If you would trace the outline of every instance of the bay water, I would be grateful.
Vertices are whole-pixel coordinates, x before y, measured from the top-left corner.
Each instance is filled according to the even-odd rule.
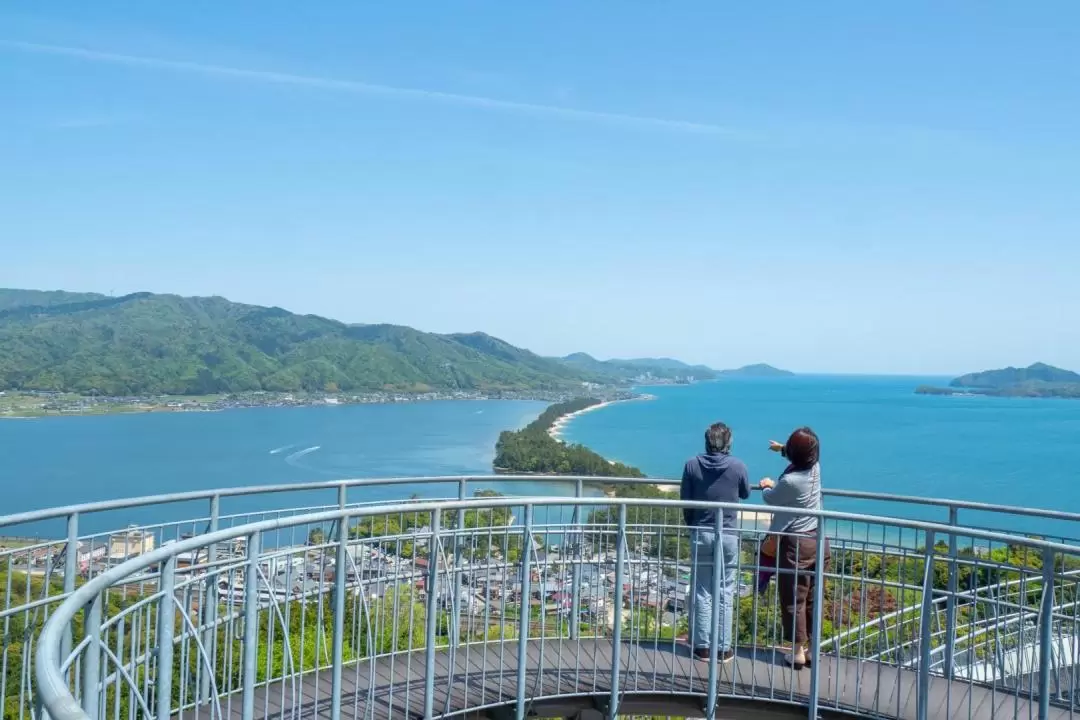
[[[767,449],[770,438],[783,441],[794,427],[810,424],[821,436],[823,479],[825,487],[1074,511],[1080,511],[1080,480],[1075,469],[1080,452],[1080,401],[915,395],[918,384],[944,384],[944,378],[799,376],[773,379],[727,379],[694,385],[642,388],[655,399],[620,403],[575,418],[563,431],[566,441],[583,443],[605,456],[639,467],[652,476],[678,479],[684,460],[701,450],[705,426],[720,419],[734,428],[735,452],[748,463],[753,479],[778,476],[785,462]],[[545,406],[544,402],[450,401],[405,404],[235,410],[215,413],[166,413],[0,420],[0,516],[40,508],[116,498],[216,488],[393,476],[489,474],[499,432],[528,424]],[[99,532],[127,525],[206,516],[204,502],[119,511],[83,518],[80,531]],[[333,491],[225,498],[220,511],[230,515],[334,503]],[[938,521],[948,519],[944,509],[829,497],[828,509]],[[963,510],[961,521],[1031,533],[1080,537],[1076,524],[1010,518]],[[349,502],[456,496],[456,487],[417,484],[351,490]],[[508,494],[563,495],[573,492],[570,484],[539,478],[532,483],[510,485],[494,479],[481,484]],[[63,537],[63,523],[55,522],[21,530],[40,537]]]
[[[569,423],[562,437],[568,441],[583,443],[607,457],[637,466],[651,476],[679,477],[685,459],[703,449],[705,427],[720,420],[734,429],[734,453],[748,463],[753,484],[765,476],[777,478],[786,462],[768,449],[769,439],[783,442],[794,428],[809,424],[820,436],[823,487],[1080,512],[1080,400],[919,395],[913,389],[922,384],[945,386],[949,378],[844,376],[797,376],[780,378],[734,378],[693,385],[644,388],[655,400],[617,403],[598,412],[586,413]],[[1020,519],[973,511],[960,511],[963,524],[1000,527],[1024,533],[1080,537],[1079,525],[1032,518]],[[826,509],[943,522],[948,520],[947,509],[829,497]]]

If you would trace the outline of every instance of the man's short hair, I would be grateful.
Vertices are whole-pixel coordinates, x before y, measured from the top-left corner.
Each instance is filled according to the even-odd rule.
[[[732,431],[727,425],[721,422],[717,422],[709,426],[705,432],[705,442],[706,452],[710,454],[721,453],[726,454],[730,452],[732,443]]]

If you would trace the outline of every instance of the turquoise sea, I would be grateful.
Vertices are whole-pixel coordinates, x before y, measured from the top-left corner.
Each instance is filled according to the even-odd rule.
[[[152,413],[0,420],[0,516],[53,506],[135,496],[228,487],[312,482],[349,478],[490,474],[496,440],[501,430],[518,428],[532,421],[547,403],[518,401],[449,401],[396,404],[244,409],[209,413]],[[149,523],[207,515],[207,503],[191,503],[160,508],[123,511],[84,518],[80,529],[96,533],[134,523]],[[222,502],[222,514],[334,503],[334,491],[227,498]],[[354,489],[349,502],[376,501],[417,494],[423,497],[456,496],[456,485]],[[540,483],[510,487],[491,482],[484,486],[521,494],[557,494],[566,492],[567,484]],[[63,536],[63,526],[55,523],[22,530],[34,535]]]
[[[720,419],[734,427],[736,453],[749,463],[753,478],[778,475],[783,460],[767,451],[768,439],[783,440],[796,425],[811,424],[822,438],[823,480],[827,487],[1080,511],[1080,481],[1075,470],[1080,453],[1080,401],[914,395],[915,386],[942,378],[800,376],[781,379],[732,379],[695,385],[642,388],[656,399],[619,403],[574,419],[564,437],[659,477],[678,478],[684,459],[700,450],[706,425]],[[466,401],[410,404],[239,410],[216,413],[176,413],[0,420],[0,515],[57,505],[131,496],[231,486],[313,482],[341,478],[489,473],[498,432],[528,423],[546,406],[540,402]],[[124,525],[206,515],[204,505],[171,507],[167,519],[160,509],[126,511],[83,519],[82,530],[97,532]],[[223,514],[331,503],[332,492],[223,500]],[[867,501],[830,499],[828,508],[945,521],[946,513],[936,508],[896,507]],[[411,495],[450,497],[457,490],[450,487],[400,486],[352,492],[349,501],[371,501]],[[484,484],[514,494],[564,494],[569,485],[540,480],[524,485]],[[1080,528],[1029,519],[1009,524],[1015,530],[1080,537]],[[964,513],[964,523],[1001,524],[977,513]],[[62,536],[62,526],[34,527],[33,534]]]
[[[1080,512],[1080,401],[1068,400],[915,395],[914,388],[921,384],[947,384],[948,378],[843,376],[798,376],[786,378],[723,380],[689,386],[667,386],[643,389],[657,399],[616,404],[597,412],[586,413],[569,424],[563,439],[585,444],[609,458],[636,465],[650,475],[677,477],[686,458],[700,450],[706,425],[721,419],[734,429],[734,452],[748,463],[753,482],[764,476],[775,477],[784,469],[784,460],[767,450],[770,438],[783,442],[794,427],[809,425],[821,436],[823,483],[826,487],[927,497],[936,497]],[[827,509],[945,521],[948,511],[849,499],[829,499]],[[1079,524],[1031,519],[1006,523],[1010,528],[1029,533],[1053,533],[1080,538]],[[968,511],[959,518],[965,523],[1002,526],[1002,518]]]

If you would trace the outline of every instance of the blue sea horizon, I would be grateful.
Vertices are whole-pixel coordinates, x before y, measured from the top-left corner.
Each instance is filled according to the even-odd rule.
[[[701,449],[704,427],[720,419],[734,428],[735,452],[749,464],[753,480],[781,473],[784,461],[766,449],[769,439],[783,440],[796,425],[812,425],[822,436],[823,484],[828,488],[954,499],[1068,511],[1080,508],[1080,496],[1071,469],[1080,451],[1080,402],[1044,399],[927,396],[913,393],[918,384],[947,382],[947,378],[916,376],[803,375],[780,378],[725,378],[695,385],[642,387],[654,400],[614,404],[571,420],[562,438],[587,445],[606,457],[639,467],[651,476],[677,482],[684,461]],[[124,497],[216,488],[386,476],[489,475],[498,432],[523,426],[541,412],[546,403],[514,401],[449,401],[392,405],[257,409],[210,413],[178,413],[50,418],[0,423],[0,466],[7,482],[0,515],[54,506]],[[166,519],[161,508],[110,513],[84,519],[82,529],[96,533],[125,525],[206,516],[205,504],[169,507]],[[827,509],[945,522],[946,510],[830,497]],[[223,500],[222,512],[236,514],[330,503],[329,492]],[[1010,519],[965,510],[963,523],[1005,527],[1020,532],[1080,537],[1076,524]],[[457,494],[452,486],[400,485],[352,492],[350,501],[376,501],[410,497],[447,497]],[[567,495],[573,486],[546,478],[513,486],[494,478],[469,489],[488,487],[510,494]],[[58,537],[64,533],[58,522],[31,528],[35,536]]]

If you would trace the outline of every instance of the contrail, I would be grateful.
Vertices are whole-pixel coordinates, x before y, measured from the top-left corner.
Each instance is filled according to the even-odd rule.
[[[330,91],[425,100],[480,108],[640,126],[679,132],[733,136],[739,134],[731,128],[715,124],[581,109],[552,105],[518,102],[486,97],[415,88],[398,87],[357,81],[261,70],[257,70],[98,51],[75,47],[12,41],[0,41],[0,47],[31,53],[63,56],[103,63],[110,63],[241,80],[307,87]]]

